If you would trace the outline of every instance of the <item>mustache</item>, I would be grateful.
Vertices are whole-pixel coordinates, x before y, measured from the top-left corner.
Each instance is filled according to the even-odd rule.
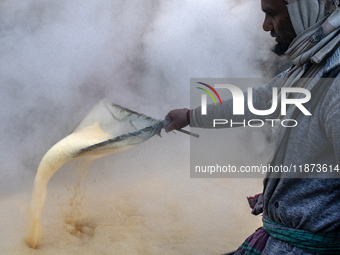
[[[277,33],[276,33],[273,29],[270,33],[271,36],[276,38],[280,38]]]

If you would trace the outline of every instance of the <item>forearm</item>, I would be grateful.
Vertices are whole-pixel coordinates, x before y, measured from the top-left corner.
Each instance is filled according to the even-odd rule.
[[[214,120],[219,119],[224,121],[228,121],[228,125],[216,125],[215,127],[218,128],[233,127],[238,125],[231,125],[231,123],[246,123],[250,120],[255,120],[255,119],[264,121],[267,119],[276,119],[279,114],[279,107],[272,113],[268,115],[259,115],[255,114],[249,110],[248,105],[248,97],[247,93],[244,93],[244,115],[233,115],[233,99],[225,100],[222,103],[222,105],[218,104],[218,105],[213,104],[207,105],[207,114],[202,116],[201,111],[201,105],[195,109],[191,110],[190,115],[190,127],[210,128],[214,128]],[[258,110],[267,110],[271,108],[273,96],[272,89],[278,83],[273,81],[268,85],[253,89],[253,94],[252,98],[254,108]]]

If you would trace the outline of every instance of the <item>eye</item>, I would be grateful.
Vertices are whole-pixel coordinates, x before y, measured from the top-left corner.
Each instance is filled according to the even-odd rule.
[[[271,17],[274,17],[275,16],[275,12],[266,12],[267,15]]]

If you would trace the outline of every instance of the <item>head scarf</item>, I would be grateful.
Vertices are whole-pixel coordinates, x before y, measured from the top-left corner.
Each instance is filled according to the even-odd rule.
[[[313,63],[320,63],[326,53],[332,50],[335,46],[336,42],[340,42],[339,37],[335,35],[338,34],[340,25],[340,12],[332,0],[290,0],[287,6],[291,21],[297,36],[290,46],[286,54],[293,62],[296,66],[300,66],[309,61]]]
[[[285,54],[293,63],[294,67],[289,72],[283,86],[295,86],[306,87],[309,83],[299,83],[295,84],[297,80],[303,76],[305,78],[312,78],[323,65],[321,64],[340,44],[340,10],[338,6],[339,0],[286,0],[288,12],[294,29],[297,35],[289,47]],[[307,63],[315,64],[305,73]]]

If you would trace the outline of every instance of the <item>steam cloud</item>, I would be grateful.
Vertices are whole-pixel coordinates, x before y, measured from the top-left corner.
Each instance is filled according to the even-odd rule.
[[[0,187],[3,201],[20,194],[29,199],[35,173],[41,158],[52,145],[70,133],[77,124],[99,99],[106,98],[110,101],[160,119],[171,109],[189,107],[189,81],[191,77],[263,77],[263,64],[271,58],[268,44],[271,40],[261,29],[263,15],[260,10],[260,3],[256,1],[217,0],[209,1],[174,0],[170,1],[145,0],[141,1],[75,0],[56,1],[50,0],[3,0],[0,4],[0,103],[1,164]],[[230,192],[226,187],[235,180],[189,180],[189,138],[181,134],[163,134],[163,138],[154,138],[147,143],[128,152],[110,156],[94,163],[90,170],[88,181],[97,185],[102,181],[107,185],[121,185],[123,190],[131,190],[142,185],[140,179],[154,180],[179,189],[174,194],[184,197],[180,205],[191,202],[188,193],[193,192],[196,198],[200,196],[213,208],[220,211],[213,214],[221,219],[227,214],[234,215],[247,201],[233,202],[239,207],[224,213],[221,200],[230,202],[233,198],[210,197],[201,190]],[[59,194],[66,176],[72,178],[70,173],[60,170],[52,180],[50,194]],[[246,190],[247,183],[252,183],[254,192],[261,192],[260,180],[240,181]],[[25,208],[18,214],[22,222],[25,222]],[[175,199],[164,191],[164,199]],[[195,209],[188,209],[185,213],[190,214]],[[22,236],[18,235],[13,242],[17,242]],[[105,193],[98,192],[98,197],[103,197]],[[222,230],[219,226],[216,235]],[[207,230],[208,225],[201,229]],[[10,219],[6,224],[12,224]]]

